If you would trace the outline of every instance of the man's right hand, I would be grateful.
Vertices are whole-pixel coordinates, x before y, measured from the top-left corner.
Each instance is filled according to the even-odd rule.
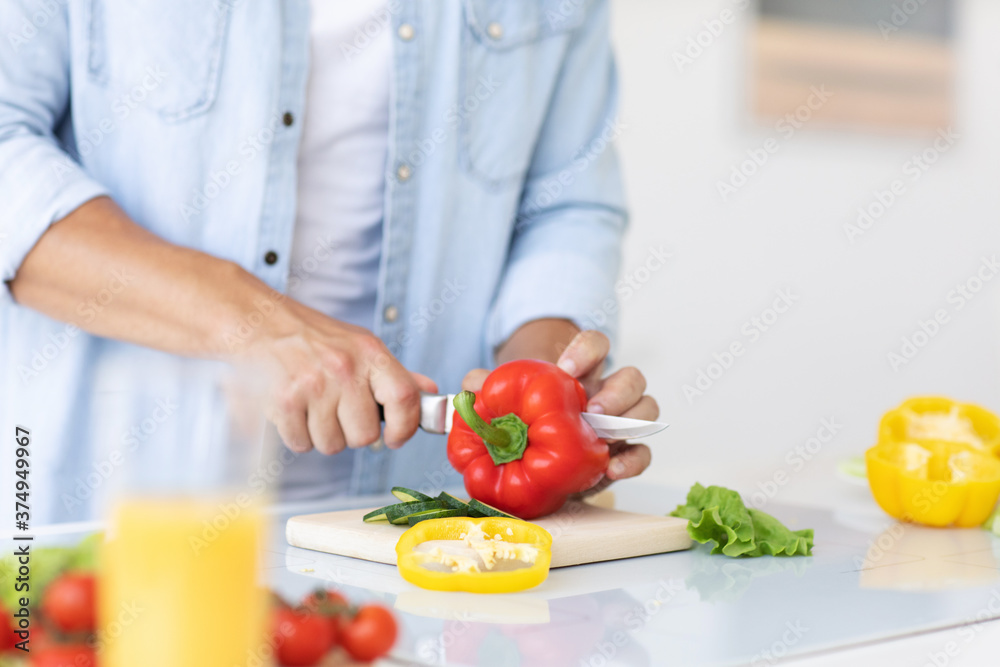
[[[190,357],[262,360],[276,371],[270,415],[288,446],[297,452],[315,448],[327,454],[374,443],[380,435],[378,405],[384,406],[386,445],[397,448],[416,432],[419,422],[419,391],[437,391],[431,379],[406,371],[377,337],[367,331],[335,320],[280,295],[238,265],[192,249],[168,243],[135,223],[108,197],[99,197],[86,203],[49,228],[27,256],[9,287],[18,302],[62,321],[73,322],[89,333]],[[234,349],[225,343],[235,324],[244,320],[262,299],[279,303],[245,343]],[[130,277],[128,283],[96,317],[80,321],[79,307],[104,290],[114,271]]]
[[[276,375],[269,415],[287,446],[298,453],[314,448],[325,454],[336,454],[346,447],[357,448],[375,444],[381,433],[379,405],[383,406],[385,421],[384,440],[387,448],[398,448],[416,432],[420,418],[420,392],[437,393],[436,384],[425,376],[407,371],[378,338],[365,329],[334,320],[296,302],[288,301],[283,305],[275,326],[254,341],[248,353],[275,367]]]

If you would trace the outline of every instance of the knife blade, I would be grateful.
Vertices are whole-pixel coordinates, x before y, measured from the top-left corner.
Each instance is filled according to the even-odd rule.
[[[600,438],[612,440],[624,440],[647,437],[666,429],[670,424],[593,413],[583,412],[582,416],[595,431]],[[438,395],[430,394],[422,394],[420,427],[425,431],[432,433],[445,434],[451,431],[455,409],[453,403],[455,394]]]

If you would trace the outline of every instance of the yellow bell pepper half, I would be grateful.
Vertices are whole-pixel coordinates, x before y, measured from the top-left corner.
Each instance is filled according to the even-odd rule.
[[[424,520],[416,524],[403,533],[396,545],[398,570],[404,579],[422,588],[443,591],[463,591],[475,593],[507,593],[530,589],[547,579],[551,560],[552,536],[540,526],[521,520],[497,517],[477,518],[455,517]]]
[[[884,415],[879,426],[879,443],[900,442],[944,441],[965,443],[971,448],[1000,456],[1000,418],[995,414],[977,405],[959,402],[943,397],[916,397],[903,402],[898,408],[891,410]]]
[[[989,516],[1000,495],[1000,460],[968,443],[924,440],[917,442],[883,442],[865,452],[869,483],[877,503],[892,517],[931,526],[946,526],[971,527],[981,525]]]

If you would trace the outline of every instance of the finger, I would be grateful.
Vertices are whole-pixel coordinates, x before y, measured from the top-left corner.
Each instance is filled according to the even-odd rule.
[[[304,405],[293,399],[283,405],[279,404],[272,409],[269,419],[274,423],[283,442],[292,452],[302,453],[312,450],[313,446],[307,425],[306,412]]]
[[[386,446],[393,450],[400,447],[415,434],[420,422],[420,387],[410,373],[393,357],[386,351],[378,366],[378,371],[370,375],[371,391],[375,401],[383,407],[385,423],[383,435]]]
[[[644,444],[631,444],[623,447],[611,458],[606,475],[609,479],[617,480],[638,476],[651,464],[651,450]]]
[[[644,395],[637,404],[622,413],[620,416],[628,418],[645,420],[650,421],[656,421],[659,417],[660,411],[657,402],[650,396]]]
[[[610,349],[610,342],[605,334],[595,330],[585,330],[577,334],[562,353],[556,364],[563,370],[574,377],[580,378],[600,369]]]
[[[463,390],[477,392],[481,390],[484,382],[489,373],[489,371],[485,369],[473,369],[464,377],[461,385]]]
[[[422,374],[410,371],[410,374],[416,383],[421,392],[433,394],[440,393],[437,384],[430,378]]]
[[[345,436],[337,416],[339,397],[327,393],[316,397],[310,402],[307,410],[306,421],[310,437],[315,448],[323,454],[330,455],[338,453],[344,450],[346,446]]]
[[[359,448],[367,446],[377,441],[381,433],[381,422],[379,416],[378,406],[373,395],[368,387],[360,388],[356,387],[351,391],[344,394],[337,405],[336,418],[339,423],[347,448]]]
[[[640,371],[634,367],[627,367],[619,370],[606,378],[599,389],[589,400],[587,411],[611,415],[620,415],[637,404],[642,397],[646,387],[646,380]]]

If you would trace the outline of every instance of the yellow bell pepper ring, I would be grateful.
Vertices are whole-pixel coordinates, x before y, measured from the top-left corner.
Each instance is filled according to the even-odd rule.
[[[541,583],[547,578],[551,561],[552,536],[541,527],[521,520],[497,517],[478,518],[454,517],[420,521],[403,533],[396,545],[398,571],[405,580],[422,588],[441,591],[463,591],[475,593],[507,593],[529,589]]]
[[[1000,417],[988,410],[977,405],[959,402],[943,397],[917,397],[905,401],[897,408],[886,413],[879,424],[879,443],[898,442],[944,441],[965,443],[971,448],[988,452],[1000,456]]]
[[[871,490],[879,506],[893,518],[937,527],[951,526],[966,527],[979,526],[988,518],[1000,495],[1000,460],[984,451],[975,449],[967,443],[926,440],[918,442],[883,442],[866,451],[867,474]]]

